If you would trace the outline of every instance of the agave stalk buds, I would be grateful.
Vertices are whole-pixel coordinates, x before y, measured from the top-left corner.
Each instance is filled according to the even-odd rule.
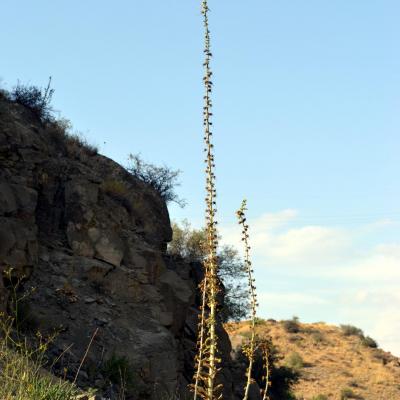
[[[263,342],[260,347],[263,355],[264,366],[265,370],[265,377],[264,375],[265,383],[265,387],[262,400],[269,400],[268,391],[268,389],[270,385],[270,377],[269,356],[269,343],[271,342]]]
[[[206,177],[206,232],[207,238],[206,242],[207,256],[204,262],[204,279],[200,286],[202,293],[202,300],[198,336],[198,350],[196,356],[196,362],[193,388],[194,392],[194,399],[214,400],[219,399],[222,386],[215,383],[219,365],[221,361],[218,357],[218,339],[216,331],[217,317],[217,295],[219,291],[217,252],[218,240],[216,214],[216,200],[214,146],[212,142],[211,122],[212,112],[212,103],[211,99],[212,87],[210,62],[212,56],[210,48],[210,33],[208,21],[208,14],[209,10],[207,0],[202,0],[202,10],[204,29],[204,74],[203,81],[205,92],[204,96],[203,117],[204,139],[205,146],[204,151],[206,156],[205,161],[206,167],[205,171]]]
[[[249,298],[251,306],[251,335],[249,343],[244,348],[244,352],[248,359],[248,365],[246,373],[246,384],[244,390],[244,395],[243,400],[247,400],[249,395],[249,390],[252,378],[251,375],[254,359],[256,345],[255,340],[255,323],[256,317],[257,299],[255,283],[253,276],[252,264],[250,260],[249,232],[248,234],[249,227],[246,221],[245,211],[247,210],[246,205],[246,200],[243,200],[240,208],[236,213],[239,225],[242,227],[242,241],[244,244],[244,264],[247,272],[248,278]]]

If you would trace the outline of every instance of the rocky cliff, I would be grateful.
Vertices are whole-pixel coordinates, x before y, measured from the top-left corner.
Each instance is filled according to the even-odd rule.
[[[165,252],[172,235],[167,206],[154,190],[128,173],[124,168],[64,133],[58,124],[43,124],[27,109],[0,96],[0,266],[3,279],[0,279],[0,306],[2,310],[10,310],[10,288],[22,279],[18,289],[21,294],[30,289],[30,295],[20,304],[21,324],[27,335],[39,331],[44,334],[56,331],[57,335],[49,350],[49,358],[54,361],[53,372],[73,379],[91,338],[95,335],[78,377],[79,385],[100,388],[107,397],[114,398],[116,388],[105,378],[104,365],[121,362],[128,363],[132,378],[128,389],[128,399],[159,399],[179,393],[183,396],[191,376],[197,319],[196,288],[201,278],[200,266],[168,258]],[[227,335],[221,326],[220,333],[225,365],[230,363],[230,343]],[[232,398],[232,379],[228,367],[222,377],[225,384],[225,400]],[[12,268],[10,277],[4,272]]]

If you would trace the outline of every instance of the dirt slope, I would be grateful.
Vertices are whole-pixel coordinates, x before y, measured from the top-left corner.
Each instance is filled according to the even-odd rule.
[[[260,337],[271,337],[274,344],[284,357],[280,363],[290,365],[296,358],[301,376],[299,381],[294,388],[295,397],[302,400],[323,399],[322,394],[328,399],[333,399],[400,400],[400,359],[378,348],[369,347],[362,342],[362,337],[355,335],[345,335],[340,327],[333,326],[322,323],[306,324],[298,323],[298,332],[290,332],[285,327],[285,323],[271,320],[257,322],[257,332]],[[248,336],[249,324],[245,322],[226,324],[234,348],[240,345]],[[343,395],[345,390],[348,393],[347,397]],[[296,352],[301,358],[295,356]]]

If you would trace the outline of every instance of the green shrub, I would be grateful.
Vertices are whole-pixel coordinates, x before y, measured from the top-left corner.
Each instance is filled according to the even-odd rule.
[[[354,392],[352,389],[348,388],[344,388],[341,390],[340,399],[343,400],[351,399],[355,399],[359,398]]]
[[[319,331],[316,331],[311,334],[311,336],[312,338],[315,343],[323,343],[325,341],[325,337],[323,333]]]
[[[293,352],[289,354],[286,361],[286,365],[291,368],[297,371],[300,371],[304,366],[304,362],[302,357],[297,352]]]
[[[312,400],[328,400],[328,397],[325,395],[320,394],[318,395],[313,397]]]
[[[353,336],[364,337],[364,334],[362,330],[352,325],[340,325],[343,335],[348,336]]]
[[[180,185],[178,181],[178,177],[182,171],[178,170],[174,170],[167,166],[157,166],[153,164],[145,162],[140,156],[139,154],[129,154],[130,165],[127,167],[127,171],[143,182],[151,186],[161,197],[166,203],[173,202],[184,208],[186,202],[177,195],[175,188]]]
[[[52,97],[54,93],[54,89],[51,88],[51,76],[47,86],[45,89],[42,89],[32,85],[30,86],[19,83],[15,86],[9,95],[10,100],[23,106],[29,109],[43,122],[47,122],[53,120],[53,109],[51,105]]]
[[[104,375],[105,379],[112,383],[124,388],[131,388],[134,384],[134,375],[132,367],[128,359],[124,356],[118,356],[113,354],[110,358],[103,363],[102,370],[102,374]]]
[[[296,333],[300,332],[301,328],[300,330],[299,318],[295,316],[290,320],[284,320],[283,322],[283,326],[286,332],[291,333]]]
[[[361,338],[361,342],[364,346],[372,348],[377,348],[378,346],[377,342],[372,338],[368,336],[367,337],[363,337]]]

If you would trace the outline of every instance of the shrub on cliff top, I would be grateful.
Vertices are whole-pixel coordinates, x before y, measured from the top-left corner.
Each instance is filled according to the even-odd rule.
[[[53,109],[51,105],[51,100],[55,90],[51,88],[51,76],[45,89],[32,85],[24,85],[19,82],[12,90],[9,95],[10,100],[26,107],[32,111],[42,122],[47,122],[53,120]]]
[[[185,201],[179,197],[175,191],[175,188],[180,185],[178,178],[181,172],[180,170],[174,170],[166,166],[157,166],[153,164],[145,162],[140,156],[139,154],[130,154],[129,157],[130,165],[128,165],[127,170],[138,179],[150,185],[154,189],[156,190],[163,200],[167,203],[173,202],[184,208],[185,204]]]

